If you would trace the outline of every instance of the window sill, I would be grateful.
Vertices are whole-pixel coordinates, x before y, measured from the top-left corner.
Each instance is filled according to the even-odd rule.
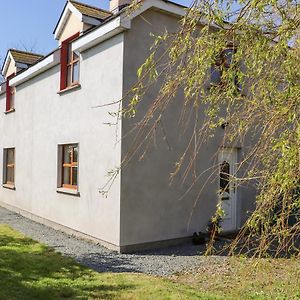
[[[61,188],[57,188],[56,192],[57,190],[57,194],[58,193],[64,194],[71,195],[75,196],[80,197],[80,195],[79,191],[75,189]]]
[[[57,94],[61,95],[62,94],[69,92],[76,89],[80,89],[81,87],[82,86],[78,83],[79,84],[75,84],[64,89],[59,91]]]
[[[10,110],[4,112],[4,114],[8,114],[14,112],[15,112],[15,108],[11,108]]]
[[[3,184],[2,187],[8,189],[12,190],[16,190],[15,186],[13,185],[7,184]]]

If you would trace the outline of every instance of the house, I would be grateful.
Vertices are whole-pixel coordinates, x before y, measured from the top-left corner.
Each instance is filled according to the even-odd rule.
[[[119,120],[118,126],[110,126],[116,119],[109,113],[119,109],[118,104],[108,105],[121,99],[137,79],[136,71],[148,56],[153,39],[149,33],[174,32],[178,27],[178,19],[185,14],[184,7],[165,0],[143,0],[140,7],[129,16],[124,8],[129,0],[110,0],[110,12],[71,0],[65,5],[53,34],[58,43],[58,48],[46,56],[10,49],[7,54],[2,70],[6,81],[0,88],[0,126],[2,133],[0,140],[0,148],[3,153],[0,163],[2,169],[0,195],[1,205],[49,226],[80,236],[89,238],[117,251],[126,252],[172,244],[184,241],[196,231],[204,231],[218,204],[218,189],[226,184],[226,179],[220,175],[208,181],[206,174],[191,189],[189,179],[183,183],[177,178],[170,186],[169,175],[176,161],[185,148],[187,137],[178,138],[178,125],[173,122],[180,113],[180,107],[173,105],[166,116],[165,127],[169,145],[162,141],[140,161],[134,160],[116,176],[105,198],[98,190],[108,182],[107,172],[118,169],[131,146],[131,139],[126,137],[133,127],[136,120],[130,119]],[[236,174],[235,165],[244,155],[242,145],[220,145],[224,131],[221,127],[214,140],[207,143],[197,161],[199,173],[210,168],[211,164],[220,164],[220,173]],[[222,204],[226,214],[222,226],[225,232],[237,230],[247,218],[247,212],[253,208],[254,198],[253,187],[242,189],[231,189]],[[151,89],[144,95],[143,104],[151,103],[153,97]],[[142,104],[137,114],[142,114],[146,107]],[[181,196],[189,189],[188,195]]]

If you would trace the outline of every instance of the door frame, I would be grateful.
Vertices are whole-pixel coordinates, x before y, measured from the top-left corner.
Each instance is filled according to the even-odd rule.
[[[233,147],[223,147],[219,149],[218,154],[218,178],[217,182],[218,188],[218,203],[220,203],[221,199],[221,197],[219,197],[220,183],[220,169],[221,163],[225,161],[229,163],[230,167],[230,175],[232,175],[236,176],[237,170],[238,153],[238,149]],[[237,230],[237,193],[238,195],[237,187],[235,184],[231,189],[230,196],[230,200],[228,200],[232,203],[230,204],[231,210],[231,218],[225,219],[221,222],[221,224],[222,232],[226,233],[227,232],[232,232]],[[224,227],[222,227],[222,223],[224,224]],[[221,203],[221,207],[222,209],[222,205]]]

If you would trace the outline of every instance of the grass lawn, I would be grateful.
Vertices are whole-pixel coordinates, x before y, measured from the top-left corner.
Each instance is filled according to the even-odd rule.
[[[228,299],[243,299],[248,300],[252,299],[263,300],[300,300],[300,259],[253,259],[238,257],[224,257],[221,261],[217,260],[212,257],[207,257],[209,263],[205,264],[193,272],[189,272],[173,276],[173,280],[178,283],[183,283],[196,288],[199,291],[208,291],[216,295],[224,296]]]
[[[168,279],[137,274],[121,273],[123,274],[98,273],[75,263],[72,259],[62,256],[46,246],[27,238],[5,225],[0,225],[0,299],[6,300],[15,299],[113,299],[141,300],[146,299],[156,300],[164,299],[201,299],[206,300],[215,299],[300,299],[300,261],[294,260],[252,260],[240,258],[226,258],[217,260],[212,257],[207,257],[207,261],[197,271],[175,275]]]
[[[144,275],[123,273],[122,274],[100,273],[95,272],[76,263],[72,259],[62,256],[46,246],[27,238],[5,225],[0,225],[0,300],[21,299],[29,299],[27,300],[39,299],[43,300],[50,299],[128,299],[149,299],[153,300],[166,299],[223,299],[206,294],[184,284],[173,282],[169,280]]]

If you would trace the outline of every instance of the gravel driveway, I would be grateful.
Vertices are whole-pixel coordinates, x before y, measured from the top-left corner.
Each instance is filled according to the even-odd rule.
[[[132,272],[143,273],[162,276],[169,276],[178,272],[196,267],[206,262],[206,257],[198,255],[205,250],[203,246],[186,245],[173,247],[157,250],[146,251],[134,254],[121,254],[91,242],[74,237],[35,222],[17,214],[0,207],[0,223],[7,224],[31,238],[52,247],[57,251],[65,255],[73,257],[76,261],[99,272]],[[217,258],[222,260],[222,257]]]

